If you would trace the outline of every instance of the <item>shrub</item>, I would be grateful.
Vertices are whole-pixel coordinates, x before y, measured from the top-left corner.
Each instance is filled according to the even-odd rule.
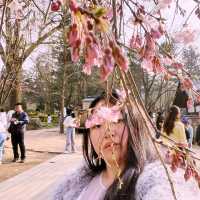
[[[37,130],[42,128],[42,124],[40,119],[38,118],[30,118],[29,124],[27,126],[27,130]]]

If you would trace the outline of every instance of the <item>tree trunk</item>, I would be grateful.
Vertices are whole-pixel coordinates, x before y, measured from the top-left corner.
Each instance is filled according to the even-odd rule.
[[[64,118],[64,114],[65,98],[65,91],[67,80],[67,69],[68,59],[69,59],[67,46],[66,41],[66,32],[64,24],[63,27],[63,41],[64,45],[63,50],[63,65],[64,63],[63,68],[63,73],[61,89],[60,104],[60,133],[63,134],[64,132],[64,124],[63,126]],[[65,12],[63,19],[64,23],[66,20],[66,14]]]
[[[21,77],[22,75],[21,70],[19,70],[16,75],[16,80],[13,86],[13,88],[10,94],[9,101],[10,107],[11,109],[14,108],[15,104],[21,102],[22,102],[22,97],[21,82]]]
[[[65,80],[64,78],[62,85],[62,87],[60,99],[60,133],[63,134],[64,132],[64,127],[63,123],[64,119],[64,101],[65,97],[64,93],[65,89],[64,84],[65,86]]]

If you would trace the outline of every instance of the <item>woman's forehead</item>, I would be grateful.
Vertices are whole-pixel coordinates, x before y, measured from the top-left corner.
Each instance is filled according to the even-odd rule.
[[[100,100],[96,105],[94,108],[97,109],[101,107],[106,106],[106,101],[104,100]]]

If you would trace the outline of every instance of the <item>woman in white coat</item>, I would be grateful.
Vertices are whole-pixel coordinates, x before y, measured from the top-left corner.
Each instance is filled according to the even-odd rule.
[[[3,109],[1,109],[0,112],[0,164],[2,164],[3,156],[3,154],[4,144],[7,137],[7,116]]]
[[[113,121],[108,123],[105,118],[109,119],[111,115],[104,115],[105,119],[96,114],[114,107],[117,103],[118,95],[114,92],[108,101],[105,94],[98,97],[91,103],[92,112],[86,124],[88,129],[83,135],[83,154],[86,162],[78,169],[74,170],[74,172],[66,175],[57,188],[53,197],[54,200],[174,200],[168,179],[164,169],[160,162],[156,158],[155,153],[150,140],[145,134],[145,129],[140,116],[136,111],[133,117],[127,111],[130,107],[123,108],[115,120],[116,110],[113,110]],[[186,183],[184,180],[184,171],[180,169],[175,173],[171,173],[174,184],[177,197],[178,200],[195,200],[200,199],[200,191],[196,182],[192,179]]]

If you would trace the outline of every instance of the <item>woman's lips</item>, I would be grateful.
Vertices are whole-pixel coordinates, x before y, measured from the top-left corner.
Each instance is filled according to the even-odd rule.
[[[115,143],[109,143],[105,144],[103,149],[109,149],[114,147],[114,148],[119,144]]]

